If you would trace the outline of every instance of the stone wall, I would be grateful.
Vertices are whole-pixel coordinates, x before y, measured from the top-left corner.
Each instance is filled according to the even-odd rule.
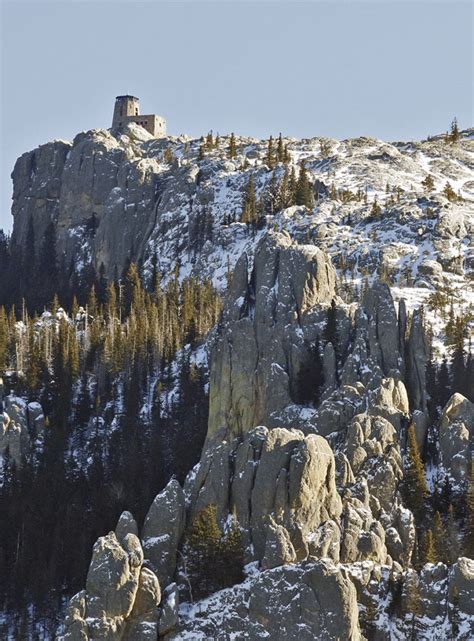
[[[159,116],[154,114],[146,115],[128,116],[119,119],[118,127],[124,126],[128,123],[133,122],[143,127],[156,138],[166,136],[166,120]]]

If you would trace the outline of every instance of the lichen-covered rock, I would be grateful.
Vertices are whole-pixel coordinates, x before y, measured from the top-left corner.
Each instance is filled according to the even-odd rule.
[[[357,383],[353,385],[344,385],[333,392],[328,398],[324,399],[317,411],[316,417],[313,421],[315,428],[320,435],[327,436],[335,432],[339,432],[345,430],[352,418],[361,411],[364,405],[364,395],[365,389],[362,383]]]
[[[21,461],[22,449],[22,445],[25,441],[25,432],[20,425],[11,420],[8,414],[5,411],[2,416],[2,422],[0,425],[0,454],[4,454],[8,450],[10,456],[18,465]]]
[[[309,556],[316,558],[329,558],[336,563],[339,563],[340,557],[341,533],[340,528],[337,522],[332,520],[328,520],[319,527],[308,539]]]
[[[0,456],[8,449],[9,455],[16,464],[20,466],[22,457],[30,452],[31,441],[41,433],[44,429],[44,417],[42,408],[40,403],[36,402],[27,403],[23,398],[11,394],[4,396],[2,391],[1,401],[3,406],[3,415],[0,415],[1,420],[0,427]]]
[[[142,567],[140,572],[138,588],[132,610],[126,624],[122,641],[156,641],[158,634],[158,606],[161,600],[161,592],[159,583],[155,574],[148,568]]]
[[[341,562],[346,563],[351,563],[369,560],[383,564],[387,563],[387,549],[385,543],[385,532],[383,527],[378,521],[374,519],[370,510],[355,498],[346,503],[342,518]]]
[[[156,609],[161,600],[161,591],[159,582],[155,574],[148,568],[142,566],[140,573],[138,587],[135,598],[132,611],[130,616],[133,618],[139,618],[150,613],[156,615]]]
[[[65,616],[65,634],[59,638],[59,641],[88,641],[88,626],[86,620],[86,591],[82,590],[71,598],[68,604]]]
[[[391,293],[389,287],[380,281],[376,281],[366,294],[363,301],[363,309],[368,320],[368,336],[369,352],[376,360],[384,376],[393,376],[402,369],[403,359],[399,351],[398,321]]]
[[[415,520],[412,513],[397,501],[393,507],[390,514],[382,517],[381,519],[386,531],[386,543],[388,551],[391,557],[403,567],[409,567],[412,560],[416,538]]]
[[[400,431],[403,419],[407,419],[409,412],[409,405],[407,392],[405,386],[401,381],[390,378],[383,378],[379,386],[369,394],[369,412],[371,415],[382,416],[392,423],[397,430]]]

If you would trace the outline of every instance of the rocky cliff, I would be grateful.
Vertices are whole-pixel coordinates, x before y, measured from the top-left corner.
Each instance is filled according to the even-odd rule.
[[[409,463],[407,433],[410,425],[426,464],[426,491],[439,498],[439,486],[460,506],[469,483],[474,427],[474,403],[455,390],[434,421],[430,401],[427,365],[451,354],[445,332],[450,314],[466,317],[464,343],[468,350],[473,293],[474,169],[474,130],[463,131],[457,145],[436,137],[426,141],[387,143],[366,137],[347,141],[286,139],[288,162],[277,162],[266,141],[238,137],[236,154],[230,152],[230,139],[224,136],[210,146],[188,137],[153,139],[141,128],[131,124],[122,134],[98,129],[77,135],[73,142],[55,141],[23,155],[14,166],[13,246],[19,252],[40,254],[46,229],[54,229],[59,263],[74,280],[92,269],[116,279],[130,259],[139,262],[146,285],[157,270],[166,282],[172,273],[207,275],[226,296],[221,322],[198,349],[210,354],[209,429],[200,461],[182,485],[173,478],[153,501],[142,524],[124,511],[114,532],[101,536],[95,545],[84,589],[71,599],[57,637],[65,641],[135,641],[153,639],[393,639],[474,638],[474,561],[459,554],[459,534],[453,536],[450,563],[421,562],[430,552],[406,500]],[[218,531],[228,534],[236,523],[242,547],[243,579],[204,598],[193,599],[187,566],[187,541],[194,522],[210,508],[215,510]],[[10,394],[3,398],[3,427],[0,431],[0,453],[20,462],[45,429],[41,407]],[[314,204],[296,206],[285,199],[285,181],[296,180],[303,160]],[[259,219],[247,225],[241,216],[251,177],[254,185]],[[467,527],[465,516],[459,516],[460,532]],[[153,392],[160,405],[161,388]],[[180,435],[186,447],[185,424]]]
[[[54,141],[20,156],[13,171],[13,241],[26,250],[30,220],[33,226],[36,249],[40,249],[43,233],[50,222],[54,223],[61,260],[80,274],[91,263],[98,271],[102,263],[109,278],[121,272],[128,258],[141,261],[149,274],[155,256],[164,274],[171,270],[179,259],[184,274],[193,272],[211,275],[216,285],[224,286],[227,271],[233,268],[245,245],[252,247],[259,236],[249,237],[240,221],[244,192],[251,174],[255,181],[257,197],[263,200],[266,226],[288,231],[293,239],[313,244],[327,251],[348,280],[356,280],[380,271],[398,287],[416,287],[423,299],[427,286],[448,283],[459,287],[473,271],[472,245],[474,180],[472,129],[462,133],[459,144],[447,146],[439,136],[424,142],[388,143],[369,138],[339,141],[316,138],[306,140],[284,139],[289,151],[290,167],[304,160],[316,199],[315,208],[289,207],[277,200],[276,187],[283,177],[285,166],[278,162],[273,172],[269,166],[267,141],[237,137],[237,157],[229,158],[229,137],[221,137],[217,145],[201,154],[202,142],[184,137],[154,140],[142,127],[131,124],[122,135],[107,130],[94,130],[77,135],[73,142]],[[429,174],[433,178],[434,186],[428,190],[422,183]],[[374,200],[382,209],[383,215],[374,215]],[[453,192],[445,191],[447,181]]]
[[[71,600],[60,639],[65,641],[106,639],[126,641],[155,638],[174,639],[243,638],[252,639],[364,639],[369,630],[378,639],[408,638],[430,639],[435,631],[446,638],[469,639],[473,634],[474,561],[460,556],[453,565],[427,563],[417,572],[412,568],[420,548],[414,517],[403,501],[407,424],[417,416],[417,437],[426,424],[424,369],[427,356],[424,330],[416,315],[408,319],[403,302],[396,308],[388,286],[377,282],[366,290],[360,303],[345,304],[337,295],[334,269],[328,256],[317,248],[297,244],[284,234],[270,232],[258,242],[251,259],[246,252],[238,261],[212,351],[209,434],[201,459],[182,487],[174,480],[155,498],[140,533],[131,514],[123,513],[115,532],[99,539],[95,547],[85,590]],[[195,602],[187,590],[186,535],[196,518],[213,505],[222,532],[233,522],[238,523],[245,564],[244,581]],[[454,480],[466,481],[468,459],[468,441],[473,429],[473,403],[455,393],[441,414],[439,442],[442,469]],[[318,343],[324,376],[319,403],[297,403],[291,398],[301,381],[301,367],[313,353],[308,346]],[[336,332],[329,342],[326,318],[336,300]]]
[[[456,639],[470,639],[474,633],[473,603],[474,591],[474,561],[461,557],[450,569],[441,563],[425,565],[419,575],[409,568],[416,535],[411,514],[402,505],[395,485],[390,483],[391,464],[401,476],[394,428],[384,419],[363,414],[351,423],[336,458],[325,438],[313,434],[305,437],[299,430],[255,428],[243,438],[207,448],[196,470],[190,475],[183,490],[174,480],[153,502],[139,540],[137,525],[129,513],[122,514],[115,532],[99,539],[94,548],[85,590],[70,600],[61,641],[156,639],[158,633],[165,639],[243,638],[248,639],[364,639],[361,628],[368,606],[377,608],[373,623],[378,639],[404,638],[415,624],[417,639],[429,639],[436,630],[450,639],[456,622]],[[194,515],[210,504],[216,505],[223,528],[231,512],[237,518],[245,541],[247,576],[243,582],[199,602],[178,601],[186,583],[185,566],[181,566],[181,536]],[[400,585],[402,600],[410,600],[413,581],[425,607],[423,617],[412,618],[395,613],[393,583]],[[354,463],[354,424],[361,433],[365,424],[364,452],[368,459],[362,465]]]

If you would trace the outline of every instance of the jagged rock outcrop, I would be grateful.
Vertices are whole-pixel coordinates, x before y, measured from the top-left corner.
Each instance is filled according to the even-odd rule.
[[[0,455],[4,454],[7,449],[11,458],[18,466],[21,462],[22,455],[26,455],[29,451],[32,439],[34,439],[42,433],[44,429],[44,417],[41,405],[37,402],[32,402],[28,403],[22,398],[12,395],[8,395],[4,397],[0,395],[0,402],[3,406],[3,412],[2,421],[0,425]]]
[[[266,571],[203,602],[201,606],[206,613],[205,617],[199,616],[197,608],[189,610],[182,619],[180,629],[166,638],[172,641],[191,635],[196,641],[202,641],[216,636],[216,630],[230,637],[254,640],[268,638],[277,641],[312,641],[316,639],[362,641],[358,620],[356,591],[345,569],[336,567],[330,560],[307,562]]]
[[[426,379],[426,365],[429,358],[429,352],[423,324],[421,311],[418,309],[414,311],[411,323],[410,331],[407,343],[406,373],[408,390],[410,394],[412,409],[426,412],[427,404]]]
[[[163,491],[156,496],[146,516],[141,535],[143,547],[146,557],[151,563],[159,579],[161,585],[165,587],[171,582],[176,566],[177,549],[185,527],[185,500],[183,491],[180,485],[176,480],[172,479]]]
[[[425,565],[418,573],[412,569],[403,572],[396,568],[381,565],[368,561],[347,566],[348,574],[357,591],[357,597],[362,617],[369,607],[373,608],[372,617],[376,618],[375,638],[381,641],[389,641],[394,638],[410,638],[414,633],[419,641],[428,641],[434,638],[467,641],[474,635],[474,619],[472,615],[472,606],[474,594],[474,563],[470,560],[462,557],[450,568],[442,563]],[[418,601],[422,615],[413,620],[410,614],[414,601]],[[400,601],[396,607],[393,599],[393,585],[398,585]]]
[[[94,546],[92,558],[87,577],[86,588],[71,599],[66,612],[64,634],[58,637],[58,641],[151,641],[156,638],[158,626],[157,608],[161,599],[160,585],[156,576],[151,570],[143,566],[143,552],[138,538],[133,534],[127,533],[120,544],[115,534],[111,532],[106,537],[100,537]]]
[[[209,447],[204,454],[196,475],[189,490],[191,514],[196,514],[211,503],[216,505],[219,519],[223,524],[230,512],[234,514],[243,531],[244,541],[249,550],[253,549],[253,558],[260,560],[271,555],[271,564],[275,564],[277,550],[283,560],[292,557],[294,549],[295,559],[307,558],[308,554],[308,539],[325,521],[332,520],[338,521],[342,507],[335,483],[335,463],[332,451],[325,439],[313,434],[305,437],[301,431],[278,428],[270,430],[261,426],[249,432],[244,439]]]
[[[124,539],[128,534],[132,534],[138,537],[138,527],[136,522],[132,514],[128,511],[124,511],[119,518],[115,531],[115,534],[118,541],[121,544]]]
[[[78,134],[72,143],[53,142],[25,154],[18,159],[12,174],[14,186],[12,213],[15,220],[13,237],[15,243],[25,243],[29,221],[33,221],[38,252],[42,237],[49,223],[55,224],[59,253],[64,254],[68,265],[73,257],[75,262],[92,260],[97,269],[102,262],[108,275],[113,276],[114,267],[120,272],[134,245],[136,253],[146,238],[153,211],[159,198],[157,183],[157,161],[142,161],[142,156],[136,143],[144,143],[140,127],[131,126],[122,138],[107,131],[98,129]]]
[[[249,257],[244,253],[236,267],[218,340],[214,347],[211,362],[209,436],[225,425],[231,436],[240,436],[259,423],[268,424],[270,417],[291,402],[290,382],[295,380],[302,362],[301,343],[297,338],[309,312],[316,305],[327,304],[335,296],[335,271],[326,255],[316,247],[295,245],[287,234],[268,233],[256,248],[253,266],[249,262]]]
[[[129,513],[121,514],[116,533],[100,538],[95,547],[85,590],[70,600],[62,640],[67,641],[152,641],[158,633],[168,641],[184,638],[211,639],[218,624],[221,634],[254,640],[262,638],[287,639],[313,638],[362,640],[360,610],[377,607],[377,638],[389,641],[393,628],[403,638],[410,626],[402,615],[412,588],[418,593],[426,614],[415,623],[421,639],[427,639],[436,626],[450,637],[456,619],[460,639],[469,640],[473,625],[474,561],[462,558],[450,569],[442,565],[424,567],[420,575],[410,569],[416,538],[413,515],[401,504],[395,483],[402,473],[397,428],[382,416],[365,413],[353,417],[337,456],[337,487],[335,456],[325,438],[293,429],[256,427],[241,438],[208,445],[199,464],[188,476],[184,492],[174,480],[154,499],[141,534],[145,555],[134,532],[137,524]],[[176,553],[183,539],[185,518],[189,524],[193,517],[210,503],[215,504],[222,528],[232,513],[240,526],[248,562],[256,559],[243,583],[221,591],[196,604],[180,603],[180,590],[186,595],[186,576],[183,565],[175,575]],[[401,612],[390,611],[395,583],[401,588]],[[470,407],[460,401],[452,412],[470,416]],[[157,576],[163,577],[165,590],[160,610],[161,589]]]
[[[439,427],[440,459],[444,468],[456,482],[464,482],[468,476],[470,461],[470,440],[474,431],[474,404],[459,393],[455,393],[449,400],[444,408],[440,418]]]

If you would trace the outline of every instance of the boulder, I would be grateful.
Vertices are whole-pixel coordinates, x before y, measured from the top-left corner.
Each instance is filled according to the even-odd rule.
[[[308,641],[315,639],[357,641],[361,638],[358,623],[358,613],[355,588],[343,570],[339,570],[329,559],[299,566],[281,568],[261,574],[250,590],[249,607],[250,638],[259,638],[264,631],[269,638],[281,641],[285,639]]]
[[[116,537],[120,544],[121,544],[127,534],[132,534],[138,537],[138,527],[136,522],[132,514],[128,511],[124,511],[120,516],[116,526],[115,533]]]

